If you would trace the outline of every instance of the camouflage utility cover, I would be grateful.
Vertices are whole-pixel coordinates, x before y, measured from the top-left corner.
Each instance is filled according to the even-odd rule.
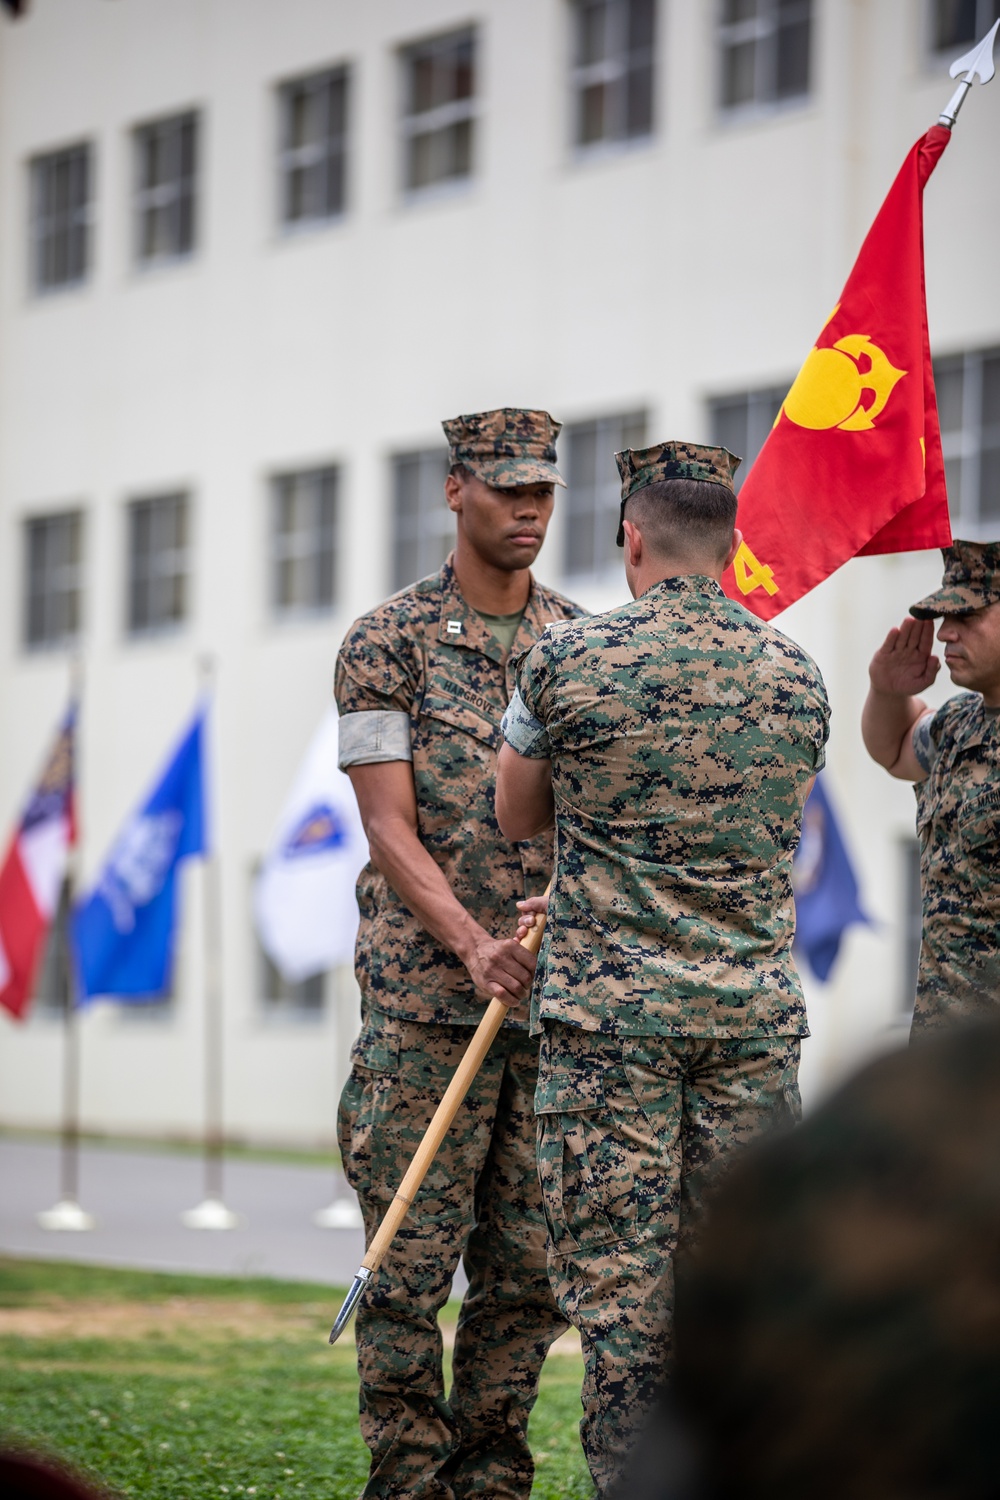
[[[966,613],[1000,601],[1000,542],[983,543],[955,540],[950,547],[941,551],[945,564],[943,587],[912,606],[908,612],[919,620],[955,613]]]
[[[528,648],[549,623],[579,616],[579,607],[533,580],[526,610],[509,657],[482,618],[462,599],[450,558],[439,572],[401,591],[352,625],[338,654],[335,693],[340,715],[381,711],[409,715],[420,838],[442,871],[456,897],[493,937],[513,936],[517,899],[543,891],[551,868],[552,836],[512,845],[502,837],[494,813],[495,763],[501,738],[498,724],[513,687],[513,658]],[[358,895],[361,916],[356,951],[356,969],[364,1003],[409,1020],[477,1023],[484,1008],[463,965],[422,927],[371,863],[359,876]]]
[[[534,483],[550,483],[566,487],[556,467],[556,439],[562,427],[547,411],[505,408],[460,416],[442,423],[449,446],[450,465],[462,464],[477,478],[494,488],[507,488]]]
[[[636,492],[652,484],[672,479],[689,479],[720,484],[734,492],[734,474],[743,460],[721,447],[709,447],[675,441],[653,445],[641,450],[626,449],[616,453],[615,457],[621,479],[621,507],[617,543],[619,547],[624,545],[623,519],[625,503]]]
[[[964,1017],[1000,1013],[1000,710],[986,707],[979,693],[963,693],[952,698],[932,717],[925,717],[913,733],[914,752],[929,775],[915,786],[921,867],[922,935],[914,1025],[915,1032]]]
[[[680,577],[654,585],[640,599],[601,616],[552,628],[518,665],[517,682],[523,705],[544,727],[550,742],[556,815],[557,878],[541,953],[544,982],[535,986],[532,1017],[558,1019],[591,1029],[629,1035],[666,1034],[718,1037],[807,1033],[805,1010],[791,949],[794,926],[791,867],[809,781],[823,765],[829,710],[821,675],[809,657],[792,642],[725,596],[708,577]]]

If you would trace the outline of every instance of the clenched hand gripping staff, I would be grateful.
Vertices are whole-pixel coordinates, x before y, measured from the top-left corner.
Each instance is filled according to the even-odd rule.
[[[329,1342],[334,1344],[347,1325],[364,1291],[378,1269],[405,1217],[441,1144],[509,1009],[504,1001],[492,999],[416,1151],[391,1204],[364,1257],[331,1331]],[[521,941],[522,946],[537,955],[545,927],[545,916],[540,916]]]

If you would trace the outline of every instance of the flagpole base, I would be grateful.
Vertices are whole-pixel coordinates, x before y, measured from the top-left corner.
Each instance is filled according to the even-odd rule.
[[[84,1211],[76,1201],[71,1199],[60,1200],[53,1208],[37,1213],[37,1222],[43,1229],[60,1232],[81,1232],[93,1230],[96,1226],[95,1218]]]
[[[346,1197],[335,1198],[331,1204],[313,1214],[312,1221],[317,1227],[331,1229],[363,1229],[363,1218],[356,1200]]]
[[[237,1229],[244,1222],[240,1216],[227,1208],[221,1200],[207,1197],[203,1202],[193,1209],[181,1213],[180,1218],[186,1228],[220,1231]]]

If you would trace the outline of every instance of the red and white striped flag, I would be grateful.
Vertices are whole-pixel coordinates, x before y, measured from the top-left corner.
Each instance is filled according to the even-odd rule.
[[[74,802],[74,752],[75,710],[73,706],[64,720],[41,777],[31,795],[0,871],[0,1002],[16,1019],[24,1019],[30,1004],[36,972],[58,904],[67,866],[68,852],[76,837]]]

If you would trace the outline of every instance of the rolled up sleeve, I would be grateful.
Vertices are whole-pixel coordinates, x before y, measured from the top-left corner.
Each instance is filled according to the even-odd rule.
[[[514,693],[501,722],[501,727],[505,740],[519,754],[527,758],[545,759],[551,757],[551,744],[545,726],[529,711],[522,698],[519,690],[515,688]]]
[[[412,761],[411,724],[409,714],[400,711],[365,710],[346,713],[339,720],[339,768],[345,770],[351,766],[396,761]]]

